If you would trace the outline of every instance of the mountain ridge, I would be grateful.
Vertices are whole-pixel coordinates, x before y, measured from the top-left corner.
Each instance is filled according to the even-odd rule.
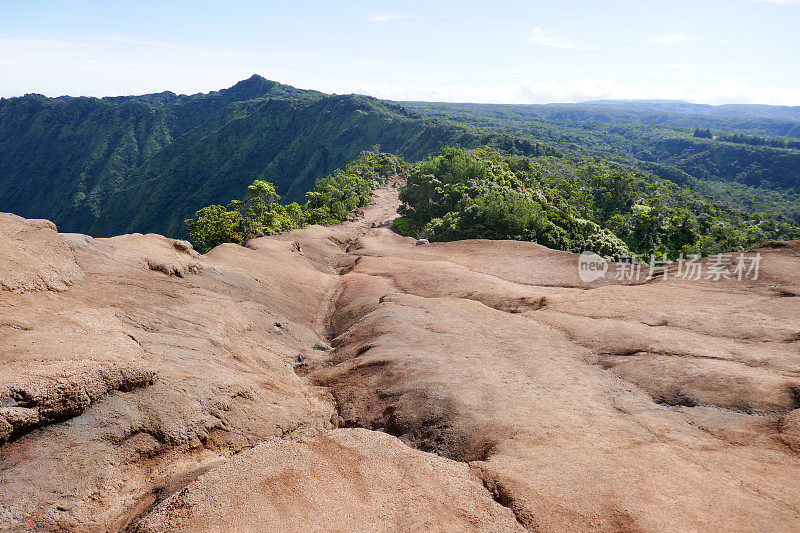
[[[157,232],[177,238],[185,235],[183,221],[208,204],[227,204],[257,178],[273,182],[285,201],[301,201],[317,180],[345,165],[359,153],[376,145],[414,162],[454,144],[470,147],[488,145],[521,155],[542,155],[615,162],[718,198],[743,210],[776,211],[800,224],[800,179],[791,171],[800,152],[691,138],[691,129],[710,125],[730,132],[800,134],[800,123],[784,123],[768,119],[721,118],[645,112],[607,107],[521,106],[392,102],[361,95],[333,95],[293,87],[255,75],[219,91],[186,95],[164,92],[137,96],[48,98],[37,94],[0,100],[0,209],[28,217],[53,219],[61,229],[103,236],[129,232]]]
[[[288,200],[301,200],[316,180],[351,161],[359,152],[379,143],[414,160],[450,143],[503,145],[514,148],[515,143],[508,135],[480,132],[469,127],[430,121],[393,104],[362,95],[331,95],[295,88],[254,76],[229,88],[205,94],[177,95],[170,93],[126,97],[49,99],[38,95],[0,101],[0,208],[27,216],[53,219],[63,229],[105,236],[131,231],[163,233],[178,237],[184,233],[183,220],[209,203],[227,203],[255,179],[269,179]],[[535,153],[536,143],[525,141],[515,144],[524,151]]]

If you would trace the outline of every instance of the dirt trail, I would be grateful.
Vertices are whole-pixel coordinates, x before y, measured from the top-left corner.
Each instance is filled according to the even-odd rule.
[[[579,280],[576,255],[516,241],[466,241],[418,246],[390,230],[398,202],[396,187],[377,190],[373,202],[343,225],[314,227],[251,241],[246,248],[226,244],[201,257],[174,241],[151,235],[96,239],[58,235],[49,226],[6,217],[0,224],[12,244],[0,247],[0,260],[38,242],[37,260],[4,271],[0,286],[21,288],[0,293],[0,342],[12,348],[1,354],[0,387],[8,387],[0,415],[23,428],[32,404],[47,415],[55,398],[75,398],[77,408],[24,433],[14,433],[2,448],[0,523],[7,528],[103,530],[123,522],[140,531],[362,530],[367,531],[621,531],[710,530],[783,531],[800,529],[800,268],[800,242],[763,247],[758,280],[661,279],[637,283],[617,281],[618,264],[594,284]],[[154,377],[141,387],[94,386],[114,375]]]
[[[397,210],[400,205],[398,194],[399,182],[395,179],[390,179],[388,185],[374,191],[372,202],[363,208],[355,211],[350,219],[338,227],[352,239],[365,236],[380,229],[391,229],[391,221],[398,216]]]

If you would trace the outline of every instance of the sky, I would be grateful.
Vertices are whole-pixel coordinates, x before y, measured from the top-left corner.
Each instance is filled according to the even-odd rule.
[[[154,2],[0,0],[0,97],[26,94],[103,96],[170,91],[189,94],[220,89],[255,74],[290,85],[332,93],[361,93],[394,100],[512,103],[572,102],[599,99],[669,99],[711,104],[742,103],[800,105],[800,0],[649,0],[405,1],[401,2],[297,0],[292,1]]]

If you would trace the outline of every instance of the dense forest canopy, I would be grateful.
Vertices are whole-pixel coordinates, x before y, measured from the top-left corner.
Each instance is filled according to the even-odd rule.
[[[301,205],[295,202],[285,205],[279,203],[280,198],[272,183],[257,179],[247,189],[247,197],[243,200],[233,200],[226,205],[211,205],[198,210],[192,218],[186,220],[187,230],[186,237],[202,252],[206,252],[215,246],[228,242],[244,245],[249,239],[301,227],[310,224],[330,225],[343,222],[353,210],[368,203],[374,189],[383,185],[389,176],[406,177],[407,163],[397,156],[389,153],[380,153],[376,150],[363,152],[344,169],[338,169],[328,176],[316,182],[313,190],[306,193],[307,201]]]
[[[413,233],[431,240],[453,240],[471,238],[510,239],[532,241],[554,248],[575,252],[590,250],[607,257],[617,258],[631,254],[675,258],[680,255],[707,254],[751,248],[770,240],[799,238],[800,231],[788,222],[762,214],[749,214],[703,197],[666,180],[653,179],[620,165],[576,161],[563,158],[508,156],[491,149],[448,148],[438,155],[412,166],[406,185],[400,192],[404,219],[398,224],[407,233]]]

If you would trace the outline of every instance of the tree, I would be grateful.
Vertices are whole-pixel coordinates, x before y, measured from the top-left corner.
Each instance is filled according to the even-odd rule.
[[[202,253],[225,241],[244,245],[249,239],[301,227],[309,223],[324,224],[335,224],[344,221],[351,211],[370,202],[373,189],[385,183],[388,175],[406,175],[407,163],[393,154],[364,151],[343,170],[339,169],[316,183],[313,191],[306,194],[307,202],[302,206],[296,203],[281,205],[273,183],[256,179],[247,189],[247,198],[243,200],[233,200],[227,206],[213,205],[197,211],[194,217],[185,221],[187,228],[187,237]]]
[[[236,205],[231,204],[227,207],[219,205],[213,205],[198,210],[193,218],[186,220],[187,228],[187,238],[194,244],[197,249],[203,253],[220,244],[228,242],[242,245],[255,234],[255,226],[251,220],[243,216],[238,207],[242,204]]]
[[[261,180],[255,180],[252,185],[248,186],[248,193],[251,199],[258,200],[268,207],[270,207],[281,198],[276,192],[274,185],[272,183]]]

